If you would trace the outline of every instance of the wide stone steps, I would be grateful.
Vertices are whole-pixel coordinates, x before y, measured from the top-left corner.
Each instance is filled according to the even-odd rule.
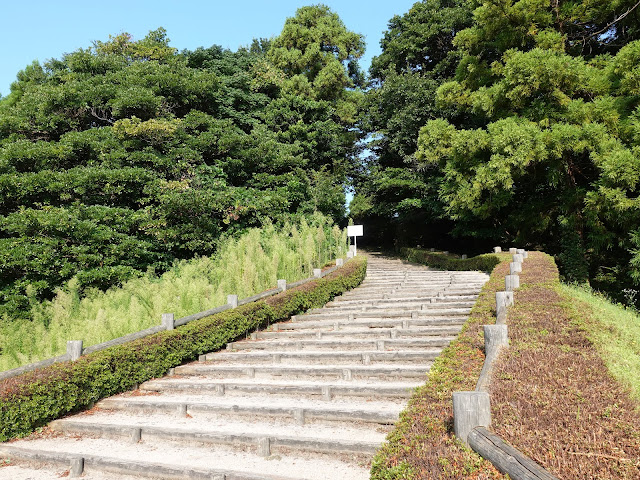
[[[265,352],[255,351],[221,352],[206,355],[204,360],[208,363],[222,363],[226,364],[239,363],[256,365],[268,363],[277,364],[288,362],[298,365],[327,364],[344,366],[343,365],[361,364],[366,365],[373,364],[414,363],[427,364],[438,356],[441,351],[438,347],[419,351],[404,350],[384,351],[367,350],[359,352],[348,351],[310,352],[301,352],[283,351]]]
[[[405,349],[419,349],[433,347],[445,347],[453,340],[454,336],[440,336],[436,338],[418,338],[374,339],[316,340],[311,340],[305,339],[292,341],[291,339],[275,340],[267,340],[232,342],[227,345],[227,350],[311,350],[315,351],[324,350],[364,350],[375,349],[380,350]]]
[[[393,310],[398,311],[407,311],[432,310],[445,308],[460,308],[469,309],[474,305],[474,301],[437,302],[434,298],[427,302],[422,301],[414,302],[403,301],[395,303],[383,302],[378,303],[364,302],[358,304],[346,305],[333,305],[324,310],[324,312],[331,312],[331,310],[339,310],[342,312],[362,312],[389,311]],[[309,313],[314,314],[319,313],[318,309]]]
[[[318,312],[301,315],[296,315],[292,317],[293,321],[297,322],[319,320],[329,320],[327,321],[344,320],[351,321],[357,319],[397,318],[399,317],[410,318],[425,318],[455,316],[468,316],[472,308],[447,308],[439,305],[431,309],[425,310],[402,311],[391,309],[380,311],[334,311],[334,309],[324,312]]]
[[[324,480],[340,479],[369,480],[369,470],[354,462],[344,461],[342,454],[338,459],[327,455],[321,460],[314,457],[283,455],[262,456],[250,451],[242,452],[226,449],[222,446],[196,445],[180,448],[166,448],[167,444],[148,441],[140,442],[134,449],[130,444],[109,439],[93,439],[85,438],[80,442],[73,438],[58,439],[54,442],[33,441],[30,448],[14,445],[0,447],[4,455],[34,464],[47,466],[54,476],[38,478],[51,479],[68,476],[69,466],[73,459],[83,458],[84,467],[90,474],[89,479],[93,480],[95,471],[101,474],[100,478],[112,480],[126,478],[178,479],[201,480],[299,480],[303,479]]]
[[[371,298],[371,295],[379,295],[382,300],[386,296],[393,299],[394,295],[402,293],[402,296],[409,297],[415,297],[420,298],[438,296],[439,293],[441,297],[449,296],[474,294],[479,292],[480,288],[456,288],[450,286],[430,289],[428,288],[407,288],[400,285],[396,286],[389,286],[371,287],[368,292],[358,292],[343,296],[345,300],[366,299]]]
[[[255,398],[202,395],[181,395],[177,393],[168,393],[160,396],[151,395],[124,398],[112,397],[99,403],[100,408],[108,410],[152,414],[162,413],[197,418],[204,416],[228,417],[249,416],[256,418],[267,419],[275,418],[303,425],[307,422],[348,422],[353,421],[377,424],[393,424],[397,419],[402,408],[402,403],[391,399],[376,402],[347,400],[343,401],[301,398],[294,396],[276,401],[265,402],[263,397],[258,403]]]
[[[345,337],[354,338],[367,338],[373,336],[380,338],[414,337],[429,336],[454,335],[458,333],[461,327],[458,324],[453,326],[425,326],[422,328],[394,328],[382,327],[356,328],[340,327],[336,330],[299,330],[267,331],[258,333],[251,336],[252,340],[260,340],[277,338],[282,339],[289,338],[293,339],[306,338],[324,339],[329,338],[336,339]]]
[[[349,380],[356,378],[362,379],[383,378],[417,378],[424,379],[428,369],[421,365],[412,365],[396,364],[391,366],[385,365],[358,365],[330,366],[306,365],[302,366],[286,365],[271,366],[249,365],[222,365],[188,366],[176,369],[177,374],[193,374],[210,377],[223,378],[229,376],[255,378],[279,378],[283,377],[299,379],[314,378],[335,378]]]
[[[347,307],[368,306],[387,306],[390,308],[397,306],[401,307],[407,305],[421,305],[425,303],[437,303],[449,306],[451,303],[460,302],[475,302],[476,295],[460,295],[440,297],[434,296],[430,296],[418,297],[412,296],[392,297],[388,295],[382,299],[367,299],[365,298],[348,300],[346,299],[337,299],[325,305],[325,308],[330,309]]]
[[[432,363],[444,347],[456,337],[488,275],[475,272],[442,272],[371,254],[367,277],[361,286],[333,300],[322,309],[316,309],[249,335],[246,340],[231,342],[224,351],[205,354],[198,361],[172,369],[169,376],[143,383],[138,390],[102,400],[92,410],[51,423],[51,432],[0,446],[0,457],[21,460],[22,464],[1,469],[15,475],[41,480],[67,475],[72,459],[83,457],[87,480],[140,478],[230,480],[368,480],[370,459],[392,427],[414,389],[425,382]]]
[[[383,318],[360,318],[355,316],[351,317],[348,316],[336,319],[329,320],[310,320],[303,317],[297,317],[296,321],[286,322],[276,324],[270,327],[271,331],[306,330],[304,329],[323,330],[329,328],[336,330],[344,330],[364,328],[378,329],[391,328],[412,328],[420,326],[429,327],[442,326],[461,325],[465,322],[467,317],[463,315],[439,316],[419,316],[416,312],[415,316],[403,316]]]
[[[187,425],[180,427],[168,425],[163,426],[143,425],[141,421],[117,424],[108,416],[100,421],[59,421],[52,424],[53,430],[70,435],[84,434],[94,437],[133,439],[137,441],[151,439],[178,442],[196,442],[208,445],[227,445],[235,448],[254,447],[261,456],[268,456],[281,447],[317,453],[328,453],[339,452],[356,454],[363,453],[373,454],[384,439],[384,434],[371,436],[367,431],[370,441],[365,441],[346,434],[344,438],[336,437],[335,432],[330,436],[315,435],[312,429],[301,429],[297,432],[292,432],[290,426],[286,429],[281,426],[278,430],[273,425],[254,431],[257,425],[248,423],[238,425],[208,428],[201,423],[195,426]],[[366,432],[361,431],[360,435]]]
[[[290,379],[286,381],[280,380],[256,378],[248,380],[243,378],[232,378],[216,379],[197,377],[180,378],[175,381],[156,381],[148,382],[141,386],[141,390],[157,392],[185,392],[201,394],[208,393],[216,395],[242,395],[249,393],[284,396],[297,395],[322,398],[329,401],[334,398],[355,397],[366,397],[374,399],[380,397],[407,398],[416,387],[424,383],[424,379],[418,377],[419,380],[398,382],[384,380],[372,381],[371,379],[360,381],[351,376],[351,380],[339,381],[317,381],[313,382]]]

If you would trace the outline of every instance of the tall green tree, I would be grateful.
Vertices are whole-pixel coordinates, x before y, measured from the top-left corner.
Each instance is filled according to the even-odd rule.
[[[362,129],[370,133],[366,146],[370,154],[364,160],[356,178],[356,198],[350,209],[352,216],[369,225],[370,231],[377,232],[377,241],[390,244],[399,238],[401,242],[436,244],[451,228],[450,222],[445,218],[444,207],[437,194],[438,179],[411,168],[414,154],[416,150],[419,130],[426,122],[442,115],[455,115],[455,109],[443,110],[435,102],[437,88],[455,73],[457,56],[452,41],[457,32],[472,25],[472,10],[466,0],[425,0],[414,4],[407,13],[392,17],[381,41],[382,53],[372,60],[370,85],[361,115]]]
[[[160,273],[176,260],[215,252],[219,238],[262,224],[321,211],[340,221],[344,216],[344,187],[358,135],[353,128],[360,93],[355,89],[353,64],[362,53],[361,36],[349,33],[336,15],[322,6],[298,14],[313,20],[298,40],[287,22],[281,37],[232,52],[217,46],[176,52],[162,28],[137,41],[124,33],[42,64],[35,62],[19,73],[9,95],[0,101],[0,316],[28,316],[30,304],[51,294],[75,275],[81,288],[105,288],[152,268]],[[307,55],[297,66],[306,72],[319,68],[311,82],[314,90],[307,95],[290,90],[298,73],[275,60],[289,49],[287,41],[312,51],[314,42],[328,46],[320,55]]]
[[[482,2],[474,12],[474,25],[458,33],[453,42],[460,59],[454,80],[445,83],[437,90],[437,106],[458,111],[456,116],[428,121],[421,131],[414,169],[442,177],[438,193],[450,218],[456,221],[458,231],[466,235],[490,238],[541,248],[556,254],[566,279],[590,282],[623,299],[623,288],[633,285],[632,280],[640,277],[636,258],[640,213],[637,202],[640,169],[638,137],[634,134],[638,116],[637,63],[640,46],[637,27],[638,13],[636,2],[551,2],[490,0]]]
[[[294,93],[302,94],[320,100],[332,100],[348,97],[347,89],[359,85],[362,79],[357,63],[358,59],[364,54],[365,45],[363,36],[348,30],[337,14],[324,4],[298,8],[295,16],[287,19],[280,35],[273,40],[267,53],[268,59],[288,76],[285,88]]]

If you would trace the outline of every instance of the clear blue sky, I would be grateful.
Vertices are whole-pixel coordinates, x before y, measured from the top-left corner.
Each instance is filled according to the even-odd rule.
[[[148,32],[162,26],[167,30],[172,46],[179,49],[194,49],[200,46],[207,47],[216,44],[234,50],[241,46],[250,44],[253,38],[270,37],[279,34],[286,18],[294,15],[297,8],[307,5],[324,3],[337,13],[350,30],[366,35],[367,51],[361,63],[367,70],[372,57],[380,53],[379,42],[389,20],[393,15],[406,13],[416,0],[345,0],[341,1],[257,0],[198,1],[194,0],[112,0],[107,2],[68,0],[32,0],[21,2],[4,2],[0,9],[3,19],[0,35],[1,60],[0,79],[0,94],[7,95],[18,71],[35,60],[42,62],[91,45],[93,40],[107,40],[109,34],[130,33],[137,39],[144,37]]]

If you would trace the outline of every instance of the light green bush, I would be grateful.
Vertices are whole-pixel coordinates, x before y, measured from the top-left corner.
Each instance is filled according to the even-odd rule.
[[[5,370],[42,359],[65,353],[67,340],[82,339],[86,347],[159,324],[162,313],[172,312],[177,318],[225,304],[227,294],[236,294],[241,298],[275,287],[278,279],[284,278],[290,282],[311,276],[312,270],[346,254],[347,245],[346,232],[331,224],[327,218],[319,214],[308,219],[301,219],[295,224],[286,224],[280,228],[271,224],[259,229],[251,229],[237,239],[229,238],[221,242],[216,255],[178,262],[168,271],[159,277],[151,273],[125,282],[120,288],[111,288],[105,292],[94,290],[81,294],[78,282],[74,278],[60,289],[53,300],[40,303],[32,302],[31,319],[20,321],[4,318],[0,325],[0,370]]]

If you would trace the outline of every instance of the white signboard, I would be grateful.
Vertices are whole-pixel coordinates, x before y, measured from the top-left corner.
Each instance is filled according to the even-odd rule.
[[[357,256],[357,242],[356,238],[359,236],[363,236],[363,226],[361,225],[350,225],[352,226],[347,226],[347,233],[349,237],[353,237],[354,239],[353,252],[354,256]]]
[[[351,237],[363,236],[363,225],[350,225],[352,226],[347,226],[347,234],[350,238]]]

